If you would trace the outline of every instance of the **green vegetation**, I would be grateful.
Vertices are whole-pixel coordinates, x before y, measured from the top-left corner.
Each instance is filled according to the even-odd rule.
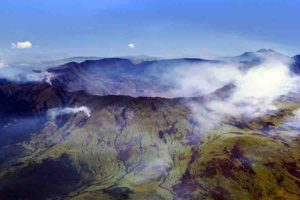
[[[235,118],[229,118],[225,120],[216,128],[205,134],[201,132],[201,124],[197,123],[187,106],[179,102],[173,102],[165,100],[155,100],[140,99],[139,101],[122,103],[118,102],[102,106],[97,106],[97,101],[93,102],[95,108],[90,119],[81,113],[70,115],[62,126],[58,126],[58,119],[49,121],[41,132],[33,135],[30,141],[21,144],[28,153],[18,159],[18,164],[11,166],[1,173],[0,197],[7,197],[8,190],[4,184],[19,180],[14,174],[29,174],[28,168],[34,167],[36,173],[42,173],[44,169],[44,163],[56,163],[51,165],[64,172],[67,166],[72,171],[72,182],[65,193],[60,191],[69,183],[60,182],[58,178],[54,179],[48,178],[57,194],[46,191],[39,197],[80,200],[85,199],[171,199],[296,199],[300,199],[300,138],[284,137],[285,129],[278,129],[294,111],[300,107],[299,103],[276,103],[281,108],[276,112],[251,120]],[[21,188],[32,182],[29,175],[27,179],[21,179],[17,186]],[[68,165],[60,164],[63,158],[68,160]]]

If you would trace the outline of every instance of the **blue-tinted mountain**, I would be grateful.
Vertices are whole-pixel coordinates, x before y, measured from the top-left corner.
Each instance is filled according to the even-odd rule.
[[[169,96],[170,91],[175,87],[174,83],[171,78],[168,78],[168,73],[174,71],[175,68],[179,67],[184,68],[184,65],[210,63],[215,63],[219,61],[214,61],[192,58],[179,59],[161,60],[155,60],[139,62],[134,62],[130,59],[120,58],[104,58],[106,59],[94,60],[87,60],[81,63],[71,62],[55,68],[48,69],[47,71],[56,75],[53,82],[63,85],[70,91],[84,90],[92,94],[99,95],[118,95],[141,96]]]

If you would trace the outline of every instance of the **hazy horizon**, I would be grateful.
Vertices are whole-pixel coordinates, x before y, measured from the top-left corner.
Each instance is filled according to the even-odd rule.
[[[33,0],[29,2],[3,0],[1,4],[0,12],[1,16],[0,22],[2,30],[0,34],[0,61],[11,57],[30,56],[52,59],[80,56],[91,56],[112,57],[145,55],[159,57],[198,57],[209,58],[236,55],[246,51],[255,51],[261,48],[270,48],[289,55],[294,55],[300,52],[297,42],[297,38],[300,32],[295,26],[300,15],[297,9],[300,5],[298,1],[263,0],[258,2],[254,0],[246,1],[231,1],[227,0],[211,1],[204,0],[200,1],[191,0],[183,2],[176,0],[171,2],[166,0],[160,1],[144,1],[140,2],[135,0],[99,1],[94,0],[87,2],[82,0],[66,1],[53,0],[49,1]]]

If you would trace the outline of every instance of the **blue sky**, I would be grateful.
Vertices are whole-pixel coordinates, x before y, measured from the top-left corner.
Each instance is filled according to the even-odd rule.
[[[0,13],[0,52],[2,56],[9,55],[23,55],[36,54],[61,57],[76,56],[105,56],[148,55],[166,57],[209,57],[238,54],[242,52],[256,50],[260,48],[272,48],[291,55],[300,53],[300,30],[299,26],[300,10],[300,0],[171,0],[29,0],[1,0]],[[27,49],[11,48],[11,43],[27,41],[32,42],[32,47]],[[128,48],[129,43],[134,43],[135,48]]]

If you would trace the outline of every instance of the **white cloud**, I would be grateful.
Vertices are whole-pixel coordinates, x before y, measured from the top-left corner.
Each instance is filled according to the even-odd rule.
[[[25,42],[20,42],[12,43],[11,46],[13,48],[22,49],[31,48],[32,47],[32,43],[28,41],[23,41]]]
[[[211,93],[225,85],[233,83],[235,87],[231,92],[227,91],[229,96],[225,99],[212,99],[202,104],[191,104],[189,105],[196,119],[202,127],[202,132],[206,132],[219,125],[229,116],[240,116],[248,118],[252,118],[263,115],[267,113],[272,112],[277,109],[273,102],[281,96],[293,92],[299,91],[299,86],[300,78],[291,74],[289,68],[291,60],[287,58],[281,57],[266,56],[263,62],[246,70],[240,70],[241,64],[233,62],[224,63],[198,64],[191,64],[187,63],[168,69],[161,75],[173,83],[175,87],[170,97],[187,96],[193,96],[206,95]]]
[[[130,43],[129,45],[128,43],[128,48],[132,49],[135,48],[135,44],[134,43]]]
[[[91,111],[88,107],[84,106],[80,106],[82,107],[78,107],[70,108],[72,107],[60,108],[54,108],[49,110],[48,112],[48,116],[49,116],[53,119],[54,119],[58,116],[60,115],[71,114],[75,114],[79,112],[83,112],[84,113],[89,117],[91,116]]]
[[[213,92],[217,89],[223,87],[223,86],[232,82],[241,74],[237,64],[233,63],[229,63],[225,64],[224,63],[216,64],[207,63],[199,64],[193,64],[187,63],[185,64],[176,66],[168,70],[162,74],[166,80],[170,80],[175,83],[175,88],[172,92],[171,97],[175,97],[186,96],[184,97],[192,96],[196,96],[205,95]]]

